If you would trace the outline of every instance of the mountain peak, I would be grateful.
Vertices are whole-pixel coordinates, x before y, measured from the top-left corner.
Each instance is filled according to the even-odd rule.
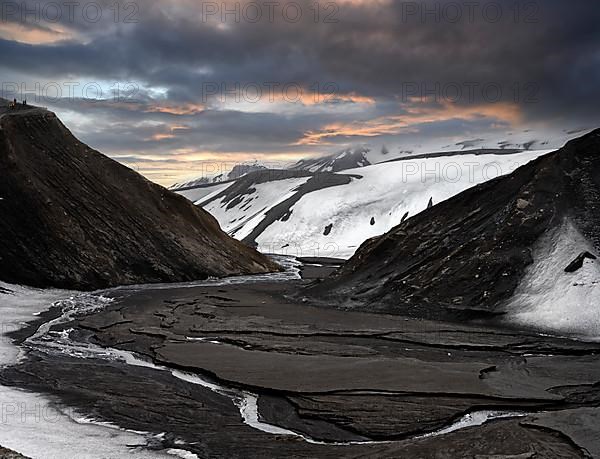
[[[306,170],[312,172],[338,172],[351,169],[369,166],[371,164],[367,158],[367,154],[370,150],[365,147],[359,147],[355,148],[348,148],[331,155],[309,159],[305,159],[300,161],[290,168],[294,170]]]

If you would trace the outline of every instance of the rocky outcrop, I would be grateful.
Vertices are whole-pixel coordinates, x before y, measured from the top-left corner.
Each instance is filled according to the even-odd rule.
[[[27,459],[26,457],[20,454],[10,450],[0,447],[0,459]]]
[[[43,287],[53,287],[89,290],[124,284],[188,281],[215,276],[225,276],[269,272],[279,268],[270,260],[226,235],[213,217],[184,198],[153,183],[77,140],[53,113],[42,109],[21,107],[12,111],[0,104],[0,222],[0,279],[6,282]]]
[[[349,261],[330,279],[310,290],[311,295],[342,307],[384,311],[420,317],[443,318],[473,318],[504,313],[503,306],[514,293],[526,270],[534,262],[534,249],[543,236],[551,235],[565,226],[566,219],[587,242],[588,247],[578,247],[560,268],[560,272],[583,250],[600,250],[600,129],[570,143],[560,150],[542,157],[520,168],[513,173],[472,188],[406,221],[382,236],[367,241]]]
[[[579,254],[573,262],[572,262],[565,268],[565,272],[569,273],[573,273],[577,271],[582,268],[584,263],[586,259],[595,260],[598,258],[590,252],[586,251]]]

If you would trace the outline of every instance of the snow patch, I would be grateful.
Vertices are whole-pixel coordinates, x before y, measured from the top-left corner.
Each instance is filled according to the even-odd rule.
[[[181,449],[176,449],[172,448],[167,450],[167,453],[171,455],[176,456],[183,459],[200,459],[198,458],[200,457],[195,454],[185,450]]]
[[[534,263],[528,267],[524,276],[513,297],[508,304],[509,320],[523,326],[536,327],[542,330],[563,334],[572,335],[587,339],[600,340],[600,263],[596,260],[585,259],[582,268],[573,273],[568,273],[564,270],[580,253],[587,251],[597,255],[597,252],[590,242],[582,235],[571,221],[565,220],[561,227],[540,240],[533,251]]]

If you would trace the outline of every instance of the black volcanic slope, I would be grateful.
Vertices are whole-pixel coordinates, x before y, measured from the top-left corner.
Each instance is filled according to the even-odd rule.
[[[182,197],[150,182],[138,174],[90,148],[76,139],[53,113],[41,109],[20,107],[16,110],[8,110],[5,101],[0,101],[0,245],[0,280],[42,287],[76,288],[85,290],[136,283],[187,281],[207,277],[269,272],[278,269],[276,265],[260,254],[227,236],[221,229],[214,218]]]
[[[310,294],[342,307],[384,311],[413,316],[437,318],[471,318],[502,313],[502,306],[513,294],[526,269],[533,261],[533,248],[543,235],[553,235],[563,227],[565,220],[570,221],[595,249],[595,256],[600,248],[600,129],[571,142],[562,149],[538,159],[505,176],[472,188],[410,219],[384,235],[370,240],[363,244],[354,257],[329,279],[309,290]],[[576,251],[571,255],[574,261],[581,252]]]

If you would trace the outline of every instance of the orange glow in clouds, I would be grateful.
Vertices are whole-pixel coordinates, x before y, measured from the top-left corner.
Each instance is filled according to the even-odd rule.
[[[71,33],[61,29],[55,29],[48,27],[40,27],[34,28],[11,22],[0,22],[0,38],[4,39],[33,45],[44,44],[50,44],[65,40],[71,39],[74,37]]]
[[[472,106],[460,106],[445,101],[440,108],[423,108],[415,107],[407,109],[407,113],[401,115],[380,117],[362,122],[342,123],[334,123],[325,126],[319,131],[309,131],[295,145],[328,145],[328,140],[337,137],[374,137],[382,135],[391,135],[418,131],[417,126],[421,124],[438,122],[458,119],[470,121],[483,118],[488,118],[505,122],[511,125],[516,125],[521,119],[521,113],[519,108],[516,104],[506,103]]]

